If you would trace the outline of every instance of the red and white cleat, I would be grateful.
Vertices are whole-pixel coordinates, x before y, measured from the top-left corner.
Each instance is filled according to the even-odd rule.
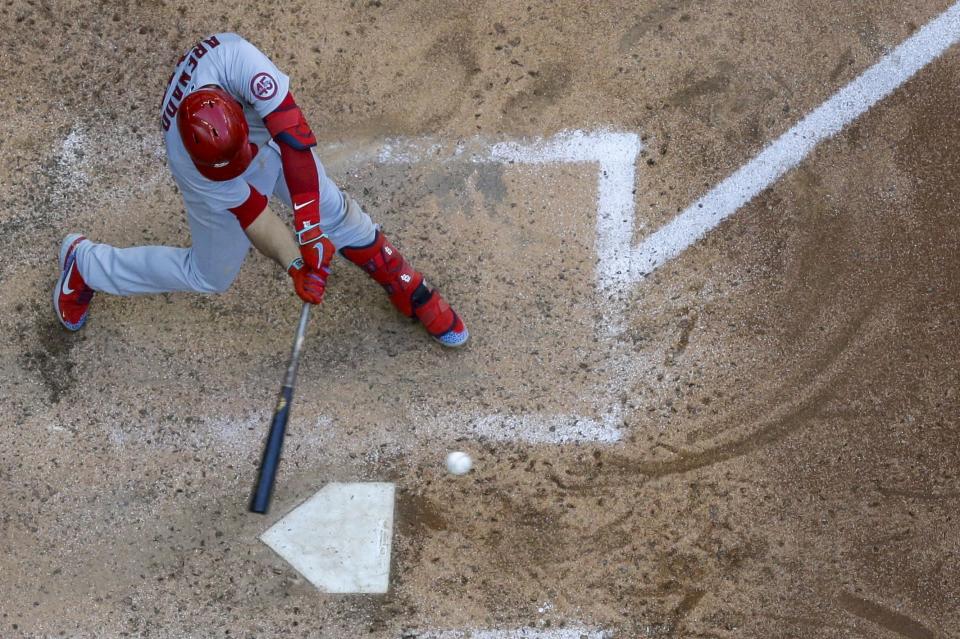
[[[463,345],[469,340],[469,333],[464,323],[457,313],[452,309],[438,291],[434,289],[426,302],[414,307],[413,312],[434,340],[445,346],[455,348]]]
[[[75,249],[86,238],[80,234],[70,234],[63,240],[59,255],[59,264],[61,273],[53,292],[53,306],[59,320],[68,330],[77,331],[83,327],[87,319],[90,302],[94,292],[85,282],[76,266]]]

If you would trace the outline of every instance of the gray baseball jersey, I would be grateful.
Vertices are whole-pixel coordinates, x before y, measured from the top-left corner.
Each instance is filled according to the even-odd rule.
[[[235,278],[249,250],[249,241],[230,210],[248,200],[251,185],[266,196],[276,195],[289,207],[291,202],[282,172],[279,150],[262,120],[281,103],[289,91],[289,79],[261,51],[237,34],[220,33],[202,40],[179,60],[161,104],[160,122],[167,151],[167,163],[184,199],[192,238],[191,248],[156,246],[121,248],[85,241],[76,248],[77,266],[89,287],[116,295],[129,295],[177,291],[218,292],[226,290]],[[177,107],[185,96],[194,90],[212,84],[221,87],[242,103],[250,132],[250,139],[260,150],[243,174],[228,181],[212,181],[201,175],[187,153],[176,126]],[[375,226],[363,209],[339,190],[327,176],[322,165],[314,153],[319,178],[322,227],[336,247],[364,245],[374,240]]]

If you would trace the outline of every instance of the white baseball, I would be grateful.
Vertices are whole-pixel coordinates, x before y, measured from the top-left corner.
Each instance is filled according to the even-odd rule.
[[[455,475],[462,475],[468,472],[472,466],[472,460],[469,454],[461,451],[455,451],[449,453],[446,458],[446,466],[449,472]]]

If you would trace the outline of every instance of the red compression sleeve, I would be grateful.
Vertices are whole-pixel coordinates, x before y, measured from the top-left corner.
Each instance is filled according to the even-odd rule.
[[[242,229],[245,229],[256,220],[266,207],[268,202],[267,198],[251,185],[250,187],[250,194],[247,199],[239,206],[229,209],[237,218],[240,224]]]
[[[297,229],[301,228],[303,220],[315,225],[320,220],[319,195],[319,177],[313,155],[310,149],[317,142],[290,92],[276,109],[265,117],[264,122],[280,148],[284,178],[293,202]]]
[[[314,221],[319,221],[319,177],[313,155],[310,150],[297,150],[283,142],[277,141],[281,151],[281,160],[285,181],[292,198],[295,207],[303,206],[295,210],[299,217],[305,217]],[[314,201],[306,205],[302,204],[311,199]]]

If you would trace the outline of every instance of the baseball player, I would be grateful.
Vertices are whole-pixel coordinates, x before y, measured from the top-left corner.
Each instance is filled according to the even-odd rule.
[[[334,251],[360,267],[385,288],[393,305],[404,315],[417,318],[432,337],[444,346],[457,347],[468,341],[468,330],[459,316],[394,247],[355,200],[340,190],[327,176],[313,149],[317,140],[289,89],[289,79],[261,51],[237,34],[221,33],[203,39],[180,59],[164,95],[160,113],[168,165],[184,199],[192,240],[191,248],[156,246],[120,248],[93,242],[78,234],[67,235],[58,253],[61,274],[53,293],[53,305],[62,325],[74,332],[84,326],[95,290],[121,296],[178,291],[224,292],[235,278],[251,245],[286,268],[298,297],[315,305],[322,301]],[[293,210],[295,234],[267,206],[270,195],[276,195]]]

